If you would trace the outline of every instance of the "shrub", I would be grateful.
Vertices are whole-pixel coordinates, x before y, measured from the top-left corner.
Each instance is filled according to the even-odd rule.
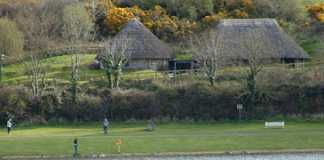
[[[95,96],[83,94],[79,96],[75,104],[75,101],[74,103],[71,94],[68,92],[64,92],[62,99],[62,104],[61,106],[54,117],[51,118],[54,119],[64,119],[70,121],[96,121],[102,119],[105,115],[104,109],[102,106],[102,102],[100,97],[99,96]]]
[[[78,111],[78,118],[83,121],[97,121],[102,120],[105,116],[105,110],[106,110],[102,104],[102,101],[100,97],[96,96],[86,95],[82,95],[80,98],[79,102]]]
[[[125,8],[115,8],[117,7],[109,9],[107,15],[106,20],[108,28],[115,33],[116,33],[130,20],[134,18],[134,15],[129,9]]]
[[[108,106],[109,116],[111,119],[118,120],[140,119],[149,119],[159,115],[159,105],[155,95],[153,92],[144,91],[136,90],[131,90],[117,91],[118,90],[111,92],[111,102]]]
[[[69,92],[58,93],[53,90],[48,90],[42,94],[39,98],[32,98],[26,88],[22,87],[0,87],[0,120],[4,121],[10,116],[15,117],[15,121],[23,121],[27,124],[55,122],[88,121],[100,121],[104,116],[108,116],[110,120],[122,121],[139,120],[145,120],[153,118],[159,118],[163,120],[195,121],[236,120],[238,117],[236,106],[239,103],[244,103],[245,98],[244,85],[238,78],[220,78],[212,88],[206,81],[191,79],[187,77],[166,82],[156,81],[151,81],[135,82],[129,81],[123,86],[126,88],[132,88],[136,87],[138,89],[124,89],[120,90],[98,89],[100,87],[84,87],[78,98],[77,103],[72,103],[72,99]],[[320,68],[316,69],[302,70],[285,69],[279,70],[278,69],[268,70],[259,75],[258,92],[258,100],[252,104],[244,104],[244,114],[246,119],[259,120],[270,119],[278,115],[285,117],[296,115],[301,118],[314,119],[312,115],[319,115],[323,113],[324,95],[323,79]],[[223,73],[222,75],[232,77]]]
[[[29,101],[28,97],[29,97],[28,93],[25,88],[21,87],[11,87],[1,86],[0,89],[0,120],[1,122],[5,122],[8,117],[14,118],[18,120],[24,119],[29,116],[30,112],[28,109]]]
[[[307,9],[309,14],[310,14],[310,16],[316,20],[321,23],[324,23],[324,3],[318,3],[320,4],[315,4],[310,6],[309,5]]]
[[[190,118],[188,119],[201,120],[214,120],[231,119],[235,117],[235,109],[237,101],[234,97],[238,97],[232,92],[228,92],[217,88],[211,87],[205,84],[198,83],[196,84],[192,84],[187,86],[174,89],[168,89],[160,90],[158,93],[162,108],[162,115],[165,117],[169,117],[172,119],[184,120]]]

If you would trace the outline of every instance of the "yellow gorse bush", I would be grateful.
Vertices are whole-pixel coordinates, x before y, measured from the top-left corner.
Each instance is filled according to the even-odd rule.
[[[202,19],[204,20],[202,20],[204,24],[211,25],[218,23],[219,21],[227,17],[228,15],[228,13],[224,11],[223,11],[221,12],[220,12],[214,15],[206,16]]]
[[[123,26],[130,20],[134,18],[138,18],[148,29],[155,32],[158,36],[162,37],[166,37],[171,35],[165,35],[166,33],[171,34],[176,37],[180,38],[192,33],[197,27],[197,23],[187,20],[180,20],[176,17],[168,15],[166,10],[162,6],[157,5],[149,10],[143,10],[137,6],[134,6],[130,8],[126,8],[112,7],[107,10],[107,15],[106,20],[107,26],[111,31],[116,32],[120,31]]]
[[[318,3],[320,4],[315,4],[307,7],[308,12],[312,18],[313,18],[320,22],[320,23],[324,23],[324,3]]]
[[[107,14],[106,21],[109,29],[116,32],[120,30],[127,22],[135,17],[135,15],[127,8],[122,8],[114,7],[110,9],[109,9]]]
[[[253,7],[253,1],[251,0],[242,0],[241,3],[242,3],[244,7],[251,8]]]
[[[234,11],[236,19],[237,18],[248,18],[249,16],[250,15],[246,12],[238,9]]]

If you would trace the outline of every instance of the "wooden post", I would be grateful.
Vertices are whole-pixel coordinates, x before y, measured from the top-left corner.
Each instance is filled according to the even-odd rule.
[[[190,63],[189,75],[192,76],[193,72],[192,64],[192,60]]]
[[[3,64],[4,56],[2,53],[0,56],[0,82],[2,82],[3,76]]]
[[[177,63],[175,59],[174,64],[174,80],[176,77],[177,67]]]

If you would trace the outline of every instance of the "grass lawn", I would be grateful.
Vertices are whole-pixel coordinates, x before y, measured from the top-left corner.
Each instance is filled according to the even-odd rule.
[[[64,56],[59,56],[48,58],[42,60],[42,67],[45,68],[46,74],[45,78],[48,83],[66,84],[69,83],[71,70],[70,66],[71,56],[69,55],[62,55]],[[89,65],[90,66],[94,61],[96,54],[83,54],[81,56],[80,71],[79,69],[80,84],[89,84],[96,81],[107,81],[107,79],[104,70],[96,69],[90,69]],[[30,77],[28,77],[30,74],[28,69],[28,62],[23,63],[6,65],[3,70],[3,79],[6,84],[17,85],[25,84],[30,85]],[[140,80],[149,79],[164,78],[168,78],[167,73],[165,72],[159,72],[151,70],[124,70],[122,77],[122,80]],[[312,53],[311,56],[315,57],[324,57],[320,54],[315,54],[317,50],[313,48],[321,47],[323,44],[315,43],[311,43],[304,46]],[[226,72],[238,74],[242,73],[242,67],[230,67],[220,71],[219,75],[225,74]],[[271,65],[266,68],[270,69],[273,67],[279,67],[276,65]],[[315,59],[321,59],[317,58]]]
[[[272,150],[291,149],[324,149],[324,125],[321,123],[300,123],[288,123],[286,129],[264,129],[262,123],[254,123],[236,124],[232,123],[198,124],[164,124],[158,125],[158,129],[153,132],[143,132],[145,124],[112,124],[112,132],[107,136],[102,135],[99,125],[69,126],[53,127],[26,128],[14,130],[13,134],[9,136],[2,129],[0,133],[0,156],[11,155],[72,155],[72,140],[79,137],[80,143],[80,151],[82,155],[99,154],[103,153],[110,154],[117,153],[114,143],[116,139],[123,138],[122,153],[145,153],[149,154],[153,153],[180,152],[211,152],[234,151]]]
[[[42,60],[42,67],[45,68],[46,72],[46,78],[49,79],[54,79],[54,78],[59,81],[66,81],[66,83],[69,79],[70,74],[70,70],[71,56],[69,55],[62,55],[64,56],[59,56],[48,58]],[[13,84],[19,84],[24,83],[29,80],[28,74],[29,70],[26,68],[29,67],[29,62],[25,62],[25,63],[14,64],[8,65],[4,67],[4,80],[6,83]],[[96,55],[94,54],[85,54],[80,56],[80,69],[81,67],[80,77],[81,81],[83,81],[87,79],[91,79],[91,77],[102,77],[104,76],[104,72],[99,70],[91,70],[88,66],[92,63],[93,63]]]
[[[323,62],[324,60],[324,51],[323,53],[324,47],[324,42],[316,41],[315,42],[307,43],[302,46],[305,50],[306,51],[310,54],[311,57],[313,62]]]
[[[65,84],[69,82],[71,69],[70,65],[71,59],[71,55],[62,55],[64,56],[59,56],[48,58],[42,60],[42,64],[46,71],[46,79],[49,81],[53,81],[54,79],[59,83]],[[94,54],[82,54],[80,59],[80,70],[79,75],[81,84],[87,83],[91,81],[100,80],[106,80],[106,76],[104,70],[90,69],[90,65],[94,62],[96,55]],[[24,84],[30,81],[28,70],[26,69],[28,66],[28,62],[24,62],[26,63],[12,64],[8,65],[4,67],[4,82],[8,84]],[[143,70],[139,71],[133,70],[131,71],[125,71],[122,78],[125,80],[133,79],[158,78],[164,76],[157,72],[150,70]]]

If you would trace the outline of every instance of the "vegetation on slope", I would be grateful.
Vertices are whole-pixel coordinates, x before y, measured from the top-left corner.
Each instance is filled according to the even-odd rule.
[[[183,7],[178,7],[181,1],[167,1],[148,4],[141,0],[127,2],[122,4],[116,1],[111,2],[106,0],[92,8],[86,4],[82,7],[69,7],[76,2],[72,0],[56,1],[44,1],[41,6],[37,3],[30,4],[25,1],[16,1],[12,3],[0,4],[4,9],[0,16],[9,18],[16,23],[18,28],[24,35],[23,39],[26,59],[16,64],[6,64],[4,71],[4,82],[0,89],[4,93],[1,98],[0,119],[5,119],[14,116],[21,121],[46,122],[52,119],[90,121],[106,114],[113,112],[116,120],[128,120],[133,118],[146,119],[154,117],[145,111],[155,114],[156,109],[158,116],[179,119],[209,120],[230,119],[236,119],[233,115],[236,103],[242,103],[249,107],[249,114],[251,119],[263,119],[268,116],[280,114],[306,114],[322,113],[321,86],[323,79],[321,66],[299,69],[292,69],[286,67],[264,70],[257,76],[251,79],[255,82],[253,87],[258,89],[254,104],[247,102],[249,91],[247,87],[248,79],[245,68],[233,67],[215,72],[215,86],[209,86],[206,82],[206,76],[200,72],[194,72],[175,75],[170,75],[147,71],[128,71],[123,75],[124,80],[119,90],[108,90],[105,71],[89,69],[89,65],[93,62],[95,55],[87,54],[82,55],[79,66],[78,85],[71,87],[71,55],[66,55],[42,59],[51,55],[47,48],[65,45],[68,50],[79,44],[98,43],[102,40],[114,35],[127,20],[136,16],[154,33],[161,38],[177,46],[179,41],[186,40],[191,35],[209,28],[224,18],[276,18],[280,24],[292,35],[315,57],[323,57],[321,51],[321,37],[323,24],[319,20],[317,15],[321,12],[316,5],[312,15],[306,12],[305,5],[294,0],[277,1],[259,0],[240,0],[232,4],[216,3],[224,0],[208,1],[213,3],[198,3],[192,0]],[[69,18],[71,11],[89,15],[92,21],[87,16],[77,17],[70,21],[63,18]],[[82,39],[76,31],[81,28],[92,34],[86,39]],[[78,94],[78,100],[71,103],[71,88]],[[183,54],[176,57],[183,60],[190,59],[193,55]],[[42,94],[32,94],[32,90],[42,90]],[[88,24],[77,23],[86,17]],[[71,32],[65,31],[70,23],[84,25],[75,25],[68,27]],[[297,102],[288,102],[292,98],[297,98]],[[272,5],[281,7],[269,7],[267,1]],[[134,110],[139,111],[139,115],[134,115]],[[153,79],[163,75],[164,79]],[[95,26],[90,32],[89,26]],[[40,67],[32,68],[33,64]],[[152,110],[151,106],[157,107]],[[217,102],[212,101],[217,98]]]

